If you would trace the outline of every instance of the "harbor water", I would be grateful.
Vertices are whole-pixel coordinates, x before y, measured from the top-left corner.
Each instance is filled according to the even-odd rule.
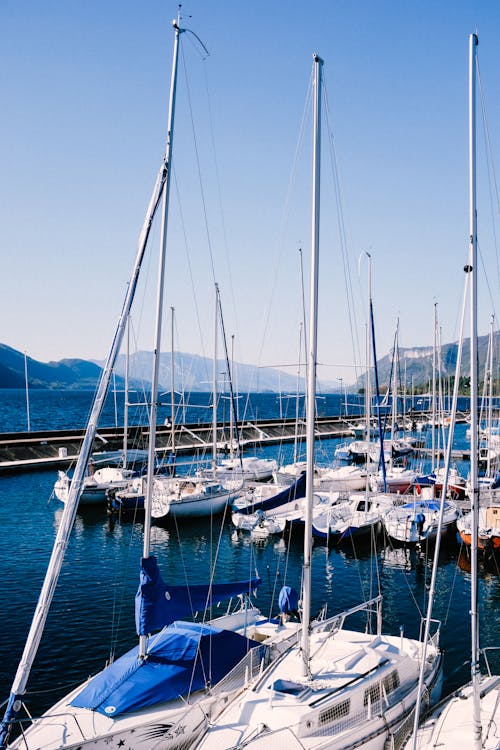
[[[25,703],[35,716],[106,663],[135,644],[134,607],[142,548],[142,519],[130,517],[124,519],[108,518],[105,507],[78,513],[51,611],[29,684]],[[0,684],[2,701],[7,699],[48,563],[63,505],[53,498],[54,471],[44,471],[0,476],[0,553],[3,625],[0,640]],[[278,592],[284,583],[300,589],[303,544],[299,534],[252,543],[249,536],[235,531],[228,517],[152,527],[152,552],[157,556],[164,581],[175,584],[207,582],[213,567],[215,581],[238,580],[258,574],[263,579],[255,601],[264,613],[276,613]],[[432,565],[432,548],[410,549],[387,546],[380,539],[376,545],[334,548],[315,543],[312,556],[313,608],[318,610],[327,602],[329,614],[341,611],[381,591],[384,598],[384,631],[398,635],[402,626],[406,635],[418,637],[421,617],[426,608]],[[440,556],[434,617],[442,621],[441,644],[444,650],[445,693],[469,680],[470,671],[470,570],[467,556],[453,537],[446,542]],[[93,394],[80,392],[34,391],[30,394],[31,428],[36,430],[84,427]],[[495,560],[480,566],[479,597],[481,647],[499,645],[500,577]],[[0,391],[1,431],[26,430],[24,392],[5,390]],[[296,409],[273,394],[251,395],[245,419],[292,416]],[[291,461],[293,444],[251,450],[255,454]],[[185,419],[190,422],[207,421],[208,395],[192,395],[191,403],[203,403],[198,412],[191,410]],[[344,398],[333,394],[318,404],[321,413],[333,415],[345,408]],[[101,425],[113,425],[123,406],[110,395]],[[330,440],[318,445],[318,461],[327,464],[338,441]],[[454,445],[467,448],[464,424],[457,427]],[[144,415],[131,414],[131,422],[143,420]]]

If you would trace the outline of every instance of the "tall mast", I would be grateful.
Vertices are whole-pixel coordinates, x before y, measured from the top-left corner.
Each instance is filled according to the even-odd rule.
[[[477,220],[476,197],[476,118],[475,107],[477,35],[472,33],[469,38],[469,238],[469,271],[472,275],[470,289],[470,343],[471,365],[471,455],[470,459],[472,524],[471,525],[471,673],[473,692],[473,750],[480,750],[482,733],[480,711],[478,597],[477,575],[478,571],[478,563],[477,556],[479,500],[478,465],[478,368],[477,327]]]
[[[493,349],[494,327],[494,315],[491,315],[490,322],[489,352],[488,385],[488,403],[487,434],[487,466],[486,473],[488,477],[491,477],[491,442],[493,418]]]
[[[230,385],[230,448],[230,457],[233,458],[233,454],[234,452],[233,447],[234,421],[233,405],[231,395],[232,397],[231,379],[233,378],[234,370],[234,334],[232,334],[231,339],[231,366],[229,375]],[[280,403],[280,413],[281,411],[281,401]],[[281,399],[281,392],[280,397]]]
[[[163,309],[163,301],[166,249],[171,168],[177,73],[179,38],[183,30],[179,28],[180,14],[179,18],[173,22],[175,33],[170,91],[165,160],[167,170],[164,189],[159,262],[157,292],[155,336],[153,351],[153,358],[149,431],[148,462],[145,501],[144,536],[143,545],[143,557],[148,558],[150,554],[151,513],[153,482],[154,477],[156,432],[158,403],[159,367]],[[145,658],[147,645],[147,636],[141,635],[139,642],[139,658]]]
[[[303,322],[301,321],[299,325],[299,345],[298,360],[296,384],[295,422],[294,441],[293,465],[296,465],[298,458],[298,433],[299,411],[300,380],[301,372],[302,341],[302,336]]]
[[[433,349],[432,372],[432,417],[431,440],[432,472],[438,467],[438,461],[436,455],[436,420],[437,416],[436,403],[436,374],[437,336],[437,303],[434,303],[434,328]]]
[[[315,404],[317,353],[318,282],[320,213],[320,154],[321,116],[321,90],[323,61],[316,53],[313,57],[314,63],[314,114],[312,208],[311,258],[309,344],[307,383],[306,432],[306,506],[304,540],[304,563],[302,649],[303,673],[306,677],[310,675],[310,654],[311,580],[312,522],[315,437]]]
[[[215,476],[217,466],[217,374],[218,332],[218,308],[219,310],[218,299],[219,291],[217,282],[215,283],[214,306],[214,345],[213,368],[213,393],[212,398],[213,402],[212,413],[212,468]]]
[[[128,420],[129,398],[129,367],[130,345],[130,314],[127,318],[126,352],[125,365],[124,404],[124,416],[123,439],[123,455],[122,459],[123,467],[126,468],[128,459],[127,453],[128,451]]]
[[[393,370],[391,388],[392,393],[391,398],[391,439],[393,442],[395,438],[396,424],[397,400],[397,364],[398,348],[399,344],[398,340],[399,328],[399,319],[398,317],[397,322],[394,342],[393,365]],[[390,468],[393,469],[393,451],[391,450]]]
[[[365,251],[368,261],[367,295],[368,295],[367,306],[366,341],[366,380],[365,397],[366,401],[365,405],[366,421],[366,440],[370,441],[371,437],[371,356],[370,333],[371,328],[370,323],[371,289],[371,254],[367,251]],[[367,451],[367,468],[369,469],[370,458]]]
[[[174,350],[174,320],[175,308],[171,306],[171,445],[172,457],[174,456],[175,446],[175,383]]]
[[[30,414],[29,391],[28,378],[27,357],[27,354],[28,353],[24,352],[24,360],[25,382],[26,409],[27,421],[27,431],[29,432],[31,431]]]
[[[11,692],[0,728],[0,748],[4,748],[7,740],[11,723],[19,712],[31,669],[40,643],[46,620],[54,594],[75,518],[82,489],[85,473],[106,395],[109,389],[113,370],[123,339],[126,323],[134,298],[145,252],[153,221],[157,211],[169,172],[169,164],[164,157],[156,179],[144,222],[139,237],[135,260],[122,308],[105,364],[100,377],[82,444],[70,487],[68,499],[64,506],[47,571],[20,662],[12,685]]]

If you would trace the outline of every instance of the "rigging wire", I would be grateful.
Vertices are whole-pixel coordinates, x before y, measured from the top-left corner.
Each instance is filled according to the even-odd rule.
[[[200,343],[204,361],[204,365],[206,369],[206,380],[209,381],[210,377],[208,370],[207,359],[204,343],[204,337],[202,331],[200,311],[197,298],[194,277],[186,228],[180,195],[175,169],[173,169],[172,174],[179,207],[179,213],[188,267],[188,271],[193,297],[198,331],[200,338]]]
[[[136,521],[137,513],[137,507],[134,511],[131,528],[125,559],[125,563],[115,567],[115,572],[114,583],[112,587],[113,591],[109,653],[109,663],[113,662],[121,628],[122,619],[125,609],[125,603],[129,598],[129,594],[125,582],[130,580],[129,570],[133,552],[135,557],[135,548],[133,544],[135,540],[139,535],[139,526]],[[121,586],[118,585],[120,576],[121,578]]]
[[[181,55],[184,71],[188,106],[190,117],[194,151],[199,183],[200,195],[202,203],[205,229],[212,274],[212,279],[214,283],[216,282],[215,261],[212,247],[211,236],[209,229],[207,208],[203,184],[199,151],[193,111],[189,80],[185,57],[181,48]]]
[[[298,163],[298,157],[301,150],[304,139],[307,114],[310,110],[312,98],[312,90],[313,72],[312,70],[306,95],[301,123],[289,180],[281,223],[281,229],[280,233],[281,239],[280,244],[281,246],[272,277],[271,292],[269,296],[269,303],[265,312],[261,345],[258,354],[258,367],[262,361],[264,345],[266,341],[270,323],[271,310],[279,278],[279,269],[285,251],[284,234],[284,226],[287,224],[291,208],[291,203],[292,185],[294,184]],[[259,370],[257,368],[257,391],[258,389]]]
[[[500,286],[500,265],[497,238],[494,216],[495,215],[492,184],[493,179],[494,196],[496,200],[496,212],[500,214],[500,200],[497,181],[492,152],[491,140],[486,109],[485,100],[478,60],[476,56],[476,64],[477,78],[479,85],[481,107],[483,126],[483,132],[485,143],[485,150],[487,166],[488,182],[490,202],[490,207],[492,215],[492,227],[496,261],[497,281]]]
[[[207,96],[208,116],[209,131],[213,154],[215,176],[221,224],[223,244],[229,281],[231,300],[235,322],[235,331],[239,338],[238,311],[238,307],[236,303],[236,298],[233,280],[232,269],[230,260],[229,247],[227,236],[225,216],[223,206],[221,184],[214,130],[212,112],[211,99],[208,81],[207,66],[203,66],[206,96]]]
[[[285,251],[284,231],[289,219],[291,208],[292,189],[296,179],[299,155],[302,150],[305,134],[307,116],[311,108],[312,94],[313,70],[312,70],[305,98],[301,121],[288,183],[281,220],[280,238],[278,243],[280,248],[274,267],[268,305],[264,313],[262,334],[260,347],[258,351],[257,362],[249,390],[259,390],[260,369],[262,361],[264,346],[267,340],[273,303],[279,278],[279,271]],[[245,404],[244,414],[245,416],[250,404],[248,392]],[[251,387],[254,382],[255,388]]]
[[[325,113],[329,137],[328,142],[330,146],[330,159],[336,204],[337,206],[337,218],[340,238],[341,252],[346,290],[348,315],[351,335],[351,339],[353,346],[353,354],[355,363],[361,362],[360,350],[360,346],[354,301],[353,286],[347,246],[347,242],[340,184],[338,164],[336,153],[334,136],[327,93],[326,81],[325,80],[324,91]],[[359,377],[358,369],[356,368],[356,378]]]
[[[229,356],[224,320],[222,310],[220,291],[217,286],[217,298],[219,314],[219,319],[222,332],[222,338],[224,347],[225,359],[225,363],[227,370],[230,392],[231,407],[233,418],[234,427],[236,432],[237,447],[237,451],[241,469],[243,468],[241,442],[241,435],[238,429],[238,417],[236,407],[236,402],[233,384],[233,376]],[[232,442],[232,434],[230,438]]]
[[[497,317],[494,296],[491,288],[488,274],[486,269],[485,262],[481,247],[480,248],[479,241],[477,244],[479,257],[483,271],[485,281],[487,289],[489,294],[491,307],[496,318]]]

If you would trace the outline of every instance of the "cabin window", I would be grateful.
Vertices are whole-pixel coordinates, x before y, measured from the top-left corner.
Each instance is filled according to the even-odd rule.
[[[395,670],[388,675],[388,676],[384,678],[383,682],[385,690],[387,695],[394,691],[398,688],[400,684],[400,680],[399,675],[397,670]]]
[[[319,714],[319,724],[326,724],[331,723],[349,715],[350,711],[350,699],[348,699],[331,707],[325,710]]]
[[[380,688],[380,684],[376,683],[366,690],[364,694],[364,707],[366,707],[370,701],[370,705],[376,702],[380,701],[380,694],[381,696]]]

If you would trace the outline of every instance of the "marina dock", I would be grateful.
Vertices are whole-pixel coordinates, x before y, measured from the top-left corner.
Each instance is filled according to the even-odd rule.
[[[53,431],[0,433],[0,473],[27,471],[68,467],[77,460],[84,434],[84,429]],[[237,425],[240,443],[243,448],[254,446],[274,445],[293,442],[296,437],[305,438],[305,421],[296,422],[294,418],[243,421]],[[175,424],[174,441],[176,453],[188,455],[207,454],[212,448],[212,426],[208,423],[198,424]],[[358,415],[345,417],[317,417],[316,430],[317,439],[351,438],[353,434],[353,423],[359,422],[362,417]],[[123,426],[99,428],[93,447],[93,453],[117,451],[123,448]],[[149,429],[147,425],[129,426],[127,444],[129,449],[146,449],[149,441]],[[159,458],[172,450],[172,427],[167,425],[157,427],[156,448]],[[219,424],[217,430],[217,444],[220,451],[228,450],[230,438],[228,424]],[[455,451],[455,460],[468,460],[468,451]],[[458,421],[465,421],[465,414],[460,414]],[[430,451],[422,451],[423,456]]]

